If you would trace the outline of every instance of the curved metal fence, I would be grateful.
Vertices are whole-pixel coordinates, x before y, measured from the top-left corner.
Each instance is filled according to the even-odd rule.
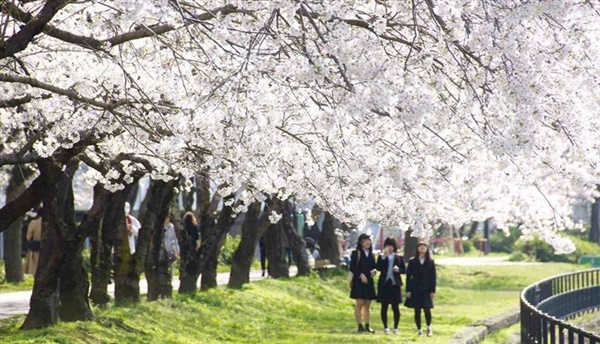
[[[600,344],[600,335],[584,330],[566,322],[563,320],[585,313],[600,309],[600,269],[587,270],[555,276],[538,282],[527,287],[522,291],[520,301],[521,331],[521,343],[561,343]]]

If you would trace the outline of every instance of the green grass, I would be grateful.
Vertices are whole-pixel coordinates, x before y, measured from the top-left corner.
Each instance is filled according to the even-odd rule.
[[[486,337],[482,344],[505,344],[509,342],[514,336],[520,332],[520,324],[517,324],[501,330],[493,333]]]
[[[19,283],[13,283],[5,281],[5,274],[4,261],[0,259],[0,293],[12,292],[30,290],[33,288],[33,282],[34,280],[32,276],[28,275],[24,275],[24,281]]]
[[[220,288],[191,295],[177,295],[174,299],[121,307],[110,307],[104,310],[94,309],[97,318],[91,322],[63,323],[47,329],[24,332],[17,330],[25,317],[21,316],[0,322],[0,336],[4,341],[14,343],[199,343],[385,343],[392,339],[382,334],[378,303],[372,306],[372,325],[378,333],[374,335],[361,335],[354,333],[353,302],[348,296],[347,281],[343,274],[322,280],[315,276],[285,280],[265,280],[250,284],[239,290]],[[401,334],[392,340],[397,343],[445,343],[465,326],[492,315],[517,307],[519,292],[522,287],[544,277],[577,269],[575,265],[550,263],[540,265],[473,267],[439,266],[439,288],[433,313],[435,337],[429,338],[418,338],[413,324],[411,310],[402,307]]]

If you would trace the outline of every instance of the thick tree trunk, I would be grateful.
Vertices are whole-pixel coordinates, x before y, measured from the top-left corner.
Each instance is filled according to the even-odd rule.
[[[4,249],[5,277],[7,282],[18,283],[24,281],[21,255],[22,241],[22,228],[23,222],[22,218],[13,222],[4,233]],[[10,179],[6,189],[6,204],[16,199],[26,188],[25,181],[34,173],[31,168],[24,166],[13,166]]]
[[[414,230],[410,229],[405,232],[404,251],[404,259],[406,263],[409,259],[415,256],[416,252],[416,250],[419,240],[419,238],[415,237],[412,236],[413,231]]]
[[[148,301],[153,301],[158,299],[172,296],[172,288],[168,257],[163,244],[164,236],[164,231],[163,227],[165,218],[168,216],[170,205],[174,195],[173,189],[175,185],[175,181],[166,182],[160,181],[153,181],[148,191],[151,198],[149,200],[146,214],[143,220],[142,231],[149,234],[150,237],[149,244],[144,263],[145,270],[145,274],[148,284]]]
[[[178,238],[180,245],[180,263],[179,274],[180,282],[179,293],[195,292],[197,289],[197,282],[201,272],[200,261],[200,251],[196,249],[196,243],[194,243],[185,230],[180,230]],[[196,193],[199,207],[200,233],[200,238],[203,242],[207,236],[207,233],[211,232],[215,224],[214,214],[216,211],[220,198],[216,194],[211,201],[210,194],[210,182],[205,176],[197,176],[198,186]]]
[[[108,195],[106,211],[105,209],[99,228],[92,232],[91,241],[92,248],[91,252],[92,284],[90,294],[90,299],[95,305],[104,306],[110,301],[110,297],[108,293],[108,286],[110,279],[110,274],[113,267],[112,251],[114,246],[115,236],[115,228],[119,220],[124,221],[124,214],[123,205],[125,197],[123,190]]]
[[[592,205],[591,212],[591,221],[589,233],[589,241],[594,242],[600,244],[600,198],[595,198],[595,199]],[[596,187],[600,190],[600,184]]]
[[[206,233],[206,238],[203,238],[200,250],[200,259],[199,264],[201,271],[201,290],[206,290],[217,287],[217,274],[218,260],[225,237],[234,223],[234,219],[231,215],[233,214],[233,210],[231,206],[224,206],[220,214],[216,225],[212,227],[212,231]],[[223,199],[226,201],[233,198],[233,194]]]
[[[59,316],[59,271],[63,254],[63,229],[60,225],[56,186],[47,186],[43,200],[44,208],[42,214],[42,236],[39,261],[35,277],[29,312],[21,328],[25,330],[45,327],[56,324]],[[38,165],[43,178],[47,180],[57,180],[56,175],[61,175],[61,166],[49,160],[42,160]]]
[[[290,202],[284,202],[284,208],[281,226],[285,235],[287,235],[291,251],[298,270],[297,275],[300,276],[308,276],[311,270],[308,264],[308,256],[306,250],[306,243],[298,234],[295,230],[292,221],[293,220],[294,208]],[[339,267],[339,250],[337,250],[337,262]],[[336,240],[336,250],[337,248],[337,238]]]
[[[68,176],[61,178],[57,184],[57,197],[58,203],[59,219],[64,228],[62,256],[62,260],[59,272],[59,296],[61,304],[60,313],[61,320],[68,321],[77,321],[88,320],[93,317],[89,304],[88,297],[89,286],[88,273],[85,269],[82,254],[85,239],[87,232],[84,227],[77,228],[75,217],[73,188],[72,185],[72,177],[78,166],[76,165],[71,167],[67,170]],[[96,207],[103,206],[95,203],[100,202],[100,195],[96,194],[94,201]],[[88,224],[85,220],[83,223]]]
[[[325,212],[325,217],[323,223],[323,227],[318,240],[320,250],[320,254],[322,259],[329,259],[332,264],[339,266],[340,262],[340,257],[339,246],[335,232],[336,224],[338,222],[329,212]]]
[[[472,239],[475,235],[479,225],[479,222],[477,221],[472,221],[471,226],[468,233],[468,239]]]
[[[110,222],[113,224],[113,228],[116,232],[114,236],[114,268],[115,290],[115,303],[131,302],[140,302],[139,279],[139,273],[137,269],[137,262],[135,256],[130,254],[124,207],[126,200],[133,185],[129,184],[123,189],[121,193],[115,195],[113,202],[117,205],[119,210],[115,216],[115,222]],[[147,240],[144,244],[144,240],[148,239],[141,229],[138,236],[138,245],[136,245],[136,256],[138,255],[138,247],[141,245],[147,245]]]
[[[233,256],[230,277],[228,287],[240,287],[249,282],[250,272],[256,246],[260,237],[262,236],[268,227],[268,219],[267,212],[261,216],[261,202],[253,202],[248,208],[242,227],[241,240]]]
[[[268,266],[268,274],[273,278],[289,278],[289,265],[285,258],[285,249],[283,246],[282,236],[285,235],[282,225],[282,219],[278,223],[270,225],[263,237],[265,242],[266,256],[269,263]],[[279,200],[274,200],[272,210],[281,213],[283,212],[283,203]]]

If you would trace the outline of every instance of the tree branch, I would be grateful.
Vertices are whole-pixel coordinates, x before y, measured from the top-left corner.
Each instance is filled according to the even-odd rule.
[[[59,10],[63,8],[70,0],[48,0],[38,14],[26,23],[21,29],[2,44],[0,44],[0,59],[12,56],[17,53],[26,49],[29,44],[38,34],[42,33],[45,27]]]

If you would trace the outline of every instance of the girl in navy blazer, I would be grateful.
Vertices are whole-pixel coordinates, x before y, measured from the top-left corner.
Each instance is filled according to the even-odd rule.
[[[421,326],[421,310],[424,310],[427,327],[427,336],[432,336],[433,334],[431,327],[432,318],[431,311],[436,290],[436,269],[434,261],[430,258],[429,247],[424,243],[417,244],[416,256],[410,259],[408,264],[406,285],[407,299],[406,306],[415,309],[415,321],[418,331],[418,335],[422,335]]]
[[[374,333],[374,330],[369,326],[370,316],[370,305],[372,300],[376,299],[376,295],[374,285],[374,277],[377,271],[375,260],[372,250],[372,243],[369,235],[363,233],[358,237],[357,249],[352,252],[349,270],[350,272],[350,284],[351,290],[350,297],[356,300],[355,311],[355,317],[358,327],[358,332],[365,332]],[[365,321],[364,327],[361,320]]]
[[[399,304],[402,302],[401,288],[402,284],[401,274],[405,274],[406,270],[403,257],[396,254],[397,248],[396,240],[392,237],[387,237],[384,242],[384,250],[378,258],[376,266],[380,273],[378,287],[378,300],[381,304],[381,317],[384,328],[384,333],[389,333],[387,318],[388,307],[391,306],[394,316],[394,322],[393,333],[397,335],[400,318]]]

